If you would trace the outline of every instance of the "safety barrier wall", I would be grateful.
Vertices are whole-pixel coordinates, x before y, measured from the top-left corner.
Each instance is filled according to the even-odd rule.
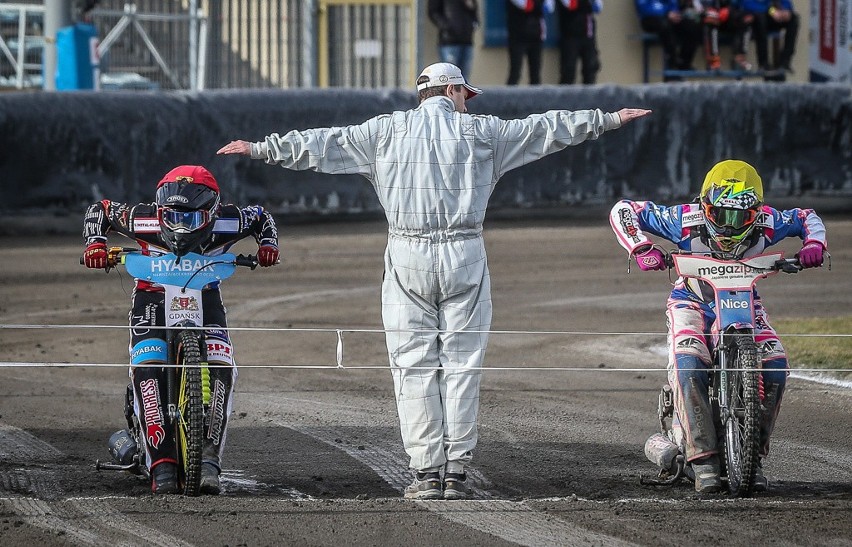
[[[216,149],[233,139],[257,140],[271,132],[360,122],[373,115],[416,106],[414,94],[404,90],[238,90],[197,93],[101,92],[0,94],[0,211],[6,215],[29,211],[80,215],[87,204],[102,198],[134,202],[152,200],[155,181],[177,164],[205,164],[221,182],[225,201],[262,204],[281,214],[376,214],[380,209],[372,188],[362,177],[293,172],[245,158],[215,156]],[[491,88],[468,104],[472,112],[511,118],[545,110],[599,108],[610,112],[626,106],[652,108],[655,114],[592,142],[570,148],[507,174],[497,186],[490,205],[494,209],[544,208],[578,204],[606,204],[617,197],[628,196],[666,201],[692,198],[710,165],[723,158],[737,157],[753,163],[763,175],[769,194],[777,198],[803,195],[852,196],[852,87],[839,85],[706,83],[677,85]]]

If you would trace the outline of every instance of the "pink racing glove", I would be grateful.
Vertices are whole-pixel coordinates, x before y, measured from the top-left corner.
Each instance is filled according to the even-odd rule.
[[[278,262],[279,256],[279,249],[270,245],[263,245],[259,247],[257,254],[258,264],[262,267],[269,267],[274,265]]]
[[[636,253],[634,256],[639,267],[642,271],[665,270],[666,266],[663,253],[658,249],[652,247],[641,253]]]
[[[809,242],[804,245],[797,255],[802,268],[807,268],[820,267],[823,263],[824,257],[823,259],[824,248],[822,244],[818,242]]]

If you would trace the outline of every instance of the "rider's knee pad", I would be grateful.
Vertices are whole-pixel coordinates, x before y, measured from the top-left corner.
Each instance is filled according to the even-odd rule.
[[[758,335],[756,339],[761,360],[765,363],[776,360],[786,360],[786,353],[781,343],[777,337],[768,337],[762,338]]]
[[[695,358],[706,364],[710,363],[710,352],[703,338],[696,334],[676,334],[674,341],[674,351],[675,357],[679,362],[682,357],[690,357]]]

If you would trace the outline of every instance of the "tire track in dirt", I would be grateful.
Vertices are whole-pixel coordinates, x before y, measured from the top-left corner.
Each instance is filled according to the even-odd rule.
[[[59,533],[73,543],[81,545],[154,545],[162,547],[176,546],[181,547],[194,545],[178,538],[146,526],[115,510],[104,500],[80,498],[64,499],[59,477],[62,471],[57,464],[65,458],[63,453],[51,445],[14,426],[0,423],[0,501],[5,511],[19,516],[28,524],[54,534]]]
[[[468,485],[476,499],[460,501],[416,501],[420,506],[448,520],[520,545],[608,545],[618,547],[632,545],[611,536],[596,533],[561,519],[556,519],[528,506],[524,503],[498,499],[506,496],[495,490],[488,478],[472,467],[467,467]],[[400,450],[387,450],[388,440],[377,436],[366,439],[361,431],[357,440],[348,441],[346,430],[332,426],[303,426],[284,420],[274,419],[269,423],[287,428],[322,442],[344,453],[368,467],[400,493],[412,481],[412,474]],[[299,410],[272,395],[255,395],[241,406],[256,406],[260,410],[291,414]],[[342,420],[351,422],[354,412],[364,414],[363,424],[368,421],[370,410],[354,408],[350,404]],[[336,421],[331,405],[323,405],[325,421]],[[304,408],[304,400],[299,408]]]

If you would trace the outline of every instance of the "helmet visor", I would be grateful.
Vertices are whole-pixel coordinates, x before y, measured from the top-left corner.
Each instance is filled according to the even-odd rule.
[[[181,211],[165,208],[160,208],[160,223],[175,232],[192,232],[203,227],[209,222],[210,218],[208,211],[203,210],[187,211]]]
[[[714,225],[720,228],[731,228],[735,230],[739,230],[751,226],[755,221],[757,217],[757,210],[753,209],[737,209],[713,206],[705,203],[704,208],[705,217]]]

